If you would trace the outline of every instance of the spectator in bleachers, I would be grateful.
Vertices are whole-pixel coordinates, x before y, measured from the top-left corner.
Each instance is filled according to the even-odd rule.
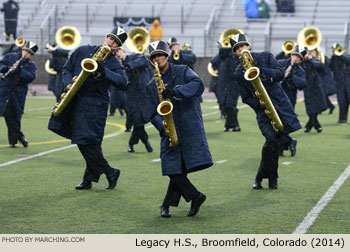
[[[249,0],[244,3],[246,13],[246,17],[249,19],[250,18],[258,18],[258,4],[257,0]]]
[[[270,18],[270,10],[269,5],[265,0],[261,0],[259,4],[258,5],[258,17],[261,18]]]
[[[162,33],[162,28],[158,19],[155,19],[150,28],[150,35],[151,41],[157,41],[162,40],[163,32]]]
[[[295,11],[295,1],[293,0],[276,0],[277,12],[290,13],[294,13]]]
[[[3,3],[3,7],[1,8],[1,12],[4,12],[4,18],[5,30],[4,35],[7,41],[11,40],[10,39],[11,33],[12,35],[14,40],[16,39],[16,35],[17,25],[19,6],[18,3],[12,0],[8,0],[8,1]]]

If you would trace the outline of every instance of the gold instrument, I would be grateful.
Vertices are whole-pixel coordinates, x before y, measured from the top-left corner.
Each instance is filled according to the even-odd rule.
[[[157,87],[160,103],[157,108],[157,111],[159,115],[163,116],[164,119],[163,124],[164,129],[167,136],[169,137],[170,147],[174,147],[178,145],[179,144],[175,126],[173,117],[172,112],[173,108],[173,104],[167,99],[167,100],[163,99],[162,93],[165,89],[165,86],[161,77],[157,61],[154,64],[155,71],[154,72],[154,76]]]
[[[176,49],[173,54],[173,59],[175,60],[179,60],[180,58],[180,54]]]
[[[285,54],[287,55],[288,54],[292,54],[290,53],[294,52],[295,48],[295,44],[291,41],[285,41],[283,45],[282,44],[282,49]]]
[[[275,109],[266,90],[259,77],[260,72],[259,68],[253,66],[253,58],[248,50],[242,50],[240,58],[242,64],[246,71],[244,77],[246,80],[251,82],[254,89],[256,95],[259,100],[261,105],[266,108],[264,113],[268,116],[275,131],[276,132],[283,132],[283,125],[276,110]]]
[[[79,46],[79,45],[81,41],[81,35],[78,29],[74,27],[70,26],[63,26],[57,31],[55,35],[55,39],[57,44],[60,48],[68,50],[72,50]]]
[[[145,53],[147,50],[148,46],[150,42],[150,38],[149,33],[145,28],[141,27],[135,27],[128,32],[128,37],[125,43],[129,51],[136,53]]]
[[[108,46],[101,46],[98,51],[94,54],[92,58],[87,58],[82,60],[81,64],[82,70],[78,76],[74,76],[72,80],[72,84],[69,84],[66,88],[67,92],[62,93],[60,97],[61,101],[55,105],[52,113],[56,117],[58,117],[66,107],[78,91],[85,81],[89,76],[89,75],[97,70],[98,66],[97,62],[101,62],[107,59],[107,58],[111,53],[111,48]]]
[[[316,49],[321,43],[322,38],[322,34],[320,30],[316,27],[314,26],[310,26],[304,28],[299,32],[297,40],[300,48],[307,47],[309,51],[310,50]]]
[[[191,46],[187,43],[185,43],[182,47],[181,49],[184,50],[191,50]]]
[[[50,67],[50,60],[48,60],[50,59],[46,60],[45,65],[45,70],[48,74],[55,75],[58,73],[53,69]]]
[[[345,50],[340,44],[336,43],[334,45],[333,43],[333,47],[332,45],[334,55],[339,56],[343,55],[345,52]]]
[[[24,38],[20,37],[18,37],[17,39],[16,37],[15,44],[17,47],[23,47],[25,43],[25,42]]]
[[[243,34],[245,33],[241,30],[236,28],[229,28],[222,32],[219,39],[219,40],[222,46],[225,47],[231,47],[230,40],[231,37],[237,34]]]
[[[218,70],[214,70],[212,66],[212,64],[213,63],[209,62],[207,67],[208,71],[209,74],[214,77],[218,77]]]

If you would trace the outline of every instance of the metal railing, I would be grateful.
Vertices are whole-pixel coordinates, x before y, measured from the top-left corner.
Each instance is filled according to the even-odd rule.
[[[216,28],[217,18],[217,13],[219,8],[217,7],[215,7],[211,12],[210,16],[206,25],[204,32],[204,57],[206,57],[208,53],[209,43],[212,39],[214,31],[215,26]]]
[[[42,55],[44,52],[44,43],[52,41],[53,34],[55,34],[57,30],[57,7],[55,4],[50,10],[42,22],[40,26],[40,51]]]

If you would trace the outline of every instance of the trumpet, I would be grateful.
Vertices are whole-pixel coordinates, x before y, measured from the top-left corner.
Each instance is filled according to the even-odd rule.
[[[55,105],[52,112],[55,117],[59,116],[67,106],[91,73],[95,72],[97,70],[98,66],[97,62],[101,62],[107,59],[107,58],[111,53],[111,48],[108,46],[102,46],[93,56],[92,58],[87,58],[82,60],[81,65],[83,69],[78,76],[74,76],[72,80],[72,84],[69,84],[66,88],[67,92],[60,94],[61,101]]]
[[[291,41],[287,41],[282,45],[282,49],[286,55],[291,53],[293,52],[295,48],[295,44]]]
[[[24,38],[20,37],[18,37],[17,39],[16,37],[15,44],[17,47],[23,47],[25,43],[25,42]]]
[[[333,51],[334,55],[339,56],[343,55],[345,52],[345,50],[340,44],[336,43],[333,45]]]
[[[177,61],[178,60],[180,59],[180,54],[176,49],[173,54],[173,59]]]
[[[154,64],[155,69],[154,74],[154,76],[157,87],[160,103],[157,108],[157,113],[162,116],[164,117],[163,125],[166,135],[169,137],[170,147],[174,147],[178,145],[179,144],[175,126],[173,117],[172,112],[173,108],[173,104],[168,100],[163,99],[162,93],[165,89],[165,86],[161,77],[159,69],[158,64],[156,61]]]
[[[243,66],[246,70],[244,77],[246,80],[251,82],[261,106],[265,107],[265,114],[268,116],[275,131],[276,132],[283,132],[283,125],[276,110],[275,109],[266,90],[259,77],[260,72],[259,68],[253,66],[253,58],[248,50],[242,50],[240,58]]]

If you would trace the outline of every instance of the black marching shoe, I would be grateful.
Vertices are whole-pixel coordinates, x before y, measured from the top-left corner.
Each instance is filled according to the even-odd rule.
[[[128,152],[135,152],[134,147],[133,149],[133,145],[129,145],[128,148]]]
[[[305,133],[309,133],[311,130],[311,128],[309,128],[305,127],[304,130]]]
[[[263,188],[261,182],[262,184],[262,180],[260,179],[255,179],[254,183],[252,187],[252,188],[256,190],[261,189]]]
[[[107,175],[107,179],[109,183],[108,187],[105,189],[109,189],[110,190],[115,188],[117,184],[118,179],[120,175],[120,170],[116,168],[113,168],[113,170],[114,170],[112,175],[108,176]]]
[[[335,108],[335,107],[332,103],[329,109],[329,114],[332,114]]]
[[[169,206],[161,206],[161,217],[168,218],[172,216],[171,212],[170,211]]]
[[[238,126],[235,127],[231,130],[234,132],[240,132],[241,130],[242,129]]]
[[[315,130],[319,133],[321,133],[323,131],[322,127],[320,127]]]
[[[297,140],[293,139],[291,144],[290,147],[291,154],[292,158],[294,155],[295,157],[296,151]]]
[[[23,134],[19,140],[24,147],[27,148],[28,146],[28,142],[25,138]]]
[[[10,144],[10,148],[17,148],[17,145],[15,144]]]
[[[206,195],[204,193],[200,192],[199,196],[196,198],[192,200],[191,205],[190,212],[189,210],[188,216],[191,217],[195,216],[198,212],[200,208],[200,207],[206,199]]]
[[[74,188],[77,190],[91,189],[92,185],[92,182],[87,180],[83,180],[81,183],[81,184],[78,185]]]
[[[229,130],[229,128],[228,127],[224,127],[224,132],[228,132]]]
[[[147,151],[149,152],[153,152],[153,148],[148,140],[147,143],[145,145]]]
[[[269,179],[269,188],[272,189],[278,189],[277,179]]]
[[[346,120],[339,120],[338,123],[341,124],[346,124]]]

